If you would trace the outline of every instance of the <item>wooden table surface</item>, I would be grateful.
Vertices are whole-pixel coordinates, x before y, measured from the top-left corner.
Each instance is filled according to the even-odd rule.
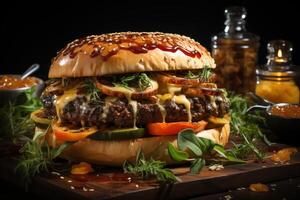
[[[183,166],[171,169],[182,179],[182,182],[170,185],[166,185],[150,184],[138,182],[127,183],[121,182],[97,183],[92,181],[83,183],[85,188],[73,189],[70,187],[76,182],[69,184],[68,180],[73,180],[68,174],[39,176],[35,178],[32,184],[29,188],[30,193],[26,193],[16,185],[21,185],[14,173],[10,158],[1,158],[0,163],[0,177],[2,180],[0,199],[12,198],[21,194],[25,197],[35,198],[62,199],[139,199],[147,200],[148,199],[184,199],[188,198],[203,199],[230,199],[235,196],[238,199],[261,199],[268,198],[273,199],[296,198],[300,191],[300,152],[299,152],[291,158],[293,159],[285,164],[271,162],[270,160],[263,163],[251,162],[246,164],[225,166],[225,169],[218,171],[209,171],[207,167],[198,175],[191,175],[187,173],[188,168]],[[252,192],[248,188],[250,184],[259,182],[269,184],[270,191],[265,193]],[[91,192],[85,190],[90,188],[94,190]],[[110,171],[103,174],[109,175]]]

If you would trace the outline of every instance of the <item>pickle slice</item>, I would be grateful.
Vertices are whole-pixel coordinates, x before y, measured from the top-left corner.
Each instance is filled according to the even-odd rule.
[[[46,128],[50,125],[52,120],[47,118],[41,117],[38,115],[43,114],[41,113],[45,111],[42,109],[38,109],[40,110],[37,110],[31,113],[30,117],[33,122],[34,120],[35,125],[40,128]]]
[[[107,130],[96,133],[88,137],[95,140],[120,140],[133,139],[143,137],[145,133],[145,129],[143,128],[122,128],[124,129],[119,129]]]

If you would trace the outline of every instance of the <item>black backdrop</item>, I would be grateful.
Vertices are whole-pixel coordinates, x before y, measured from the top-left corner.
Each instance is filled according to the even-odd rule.
[[[263,1],[231,1],[227,0],[195,1],[173,1],[168,3],[164,1],[150,1],[128,2],[118,3],[117,1],[108,3],[96,3],[85,0],[75,1],[67,5],[52,2],[35,4],[30,6],[28,1],[25,5],[15,2],[10,2],[10,5],[2,5],[0,8],[1,21],[0,26],[1,41],[0,74],[11,73],[20,73],[26,69],[29,65],[36,62],[41,64],[42,68],[37,75],[45,79],[51,62],[51,58],[55,56],[57,51],[76,38],[92,34],[97,34],[122,31],[157,31],[177,33],[186,35],[196,39],[210,50],[210,38],[212,34],[217,33],[223,30],[224,16],[223,12],[226,7],[232,5],[242,5],[246,7],[248,11],[247,24],[247,30],[258,34],[261,38],[261,47],[259,57],[259,63],[265,63],[266,46],[267,42],[272,39],[288,39],[294,44],[294,62],[300,64],[300,28],[297,27],[300,19],[300,10],[297,10],[296,3],[285,1],[270,1],[269,4],[263,5]]]

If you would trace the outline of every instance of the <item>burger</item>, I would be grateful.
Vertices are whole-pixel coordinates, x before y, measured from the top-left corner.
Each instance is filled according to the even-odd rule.
[[[31,117],[36,123],[36,133],[43,129],[47,129],[45,139],[50,146],[57,146],[67,142],[72,144],[64,150],[60,157],[75,161],[86,161],[91,163],[117,166],[122,165],[125,160],[132,160],[140,150],[148,157],[172,163],[167,150],[167,144],[172,143],[176,145],[177,134],[182,130],[188,128],[193,129],[197,136],[208,138],[219,144],[224,145],[228,142],[229,132],[229,121],[227,117],[229,106],[225,90],[217,88],[215,83],[216,77],[213,71],[215,67],[214,61],[207,50],[197,42],[188,37],[174,34],[155,32],[124,32],[99,35],[94,35],[75,40],[62,49],[52,61],[49,72],[49,79],[41,97],[43,108],[32,113]]]

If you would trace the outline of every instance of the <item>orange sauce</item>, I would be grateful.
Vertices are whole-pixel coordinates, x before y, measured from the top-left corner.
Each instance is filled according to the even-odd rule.
[[[283,106],[273,106],[271,109],[271,114],[277,116],[288,118],[295,118],[300,119],[300,106],[296,105],[287,105]]]
[[[255,183],[257,184],[251,184],[249,187],[251,191],[258,192],[267,192],[269,191],[269,187],[267,185],[259,183]]]
[[[83,162],[81,162],[78,164],[73,165],[71,170],[71,174],[80,175],[88,174],[89,173],[94,172],[93,168],[92,167],[89,163]]]
[[[280,150],[276,153],[272,155],[271,160],[275,162],[286,162],[290,160],[291,159],[291,155],[296,153],[297,151],[297,149],[292,147],[288,148],[285,148]]]
[[[36,78],[32,77],[28,77],[22,80],[21,79],[20,77],[8,75],[3,75],[1,76],[0,77],[0,90],[10,89],[14,89],[26,87],[30,87],[37,84],[38,82],[38,80]]]

